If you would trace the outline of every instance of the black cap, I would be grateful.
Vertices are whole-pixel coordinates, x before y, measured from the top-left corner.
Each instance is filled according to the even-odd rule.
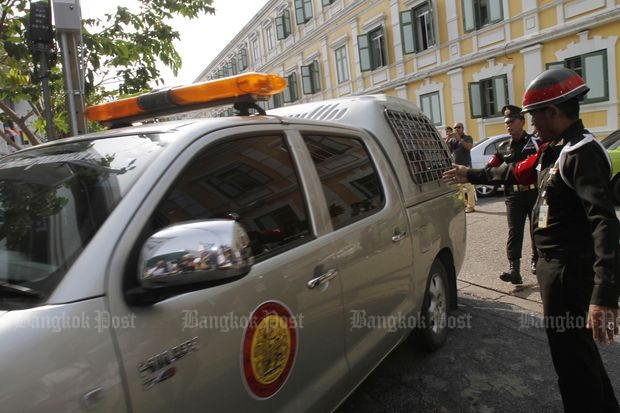
[[[519,107],[514,105],[507,105],[502,108],[502,113],[505,118],[505,120],[510,120],[518,118],[523,119],[524,119],[524,115],[520,112],[523,110]]]

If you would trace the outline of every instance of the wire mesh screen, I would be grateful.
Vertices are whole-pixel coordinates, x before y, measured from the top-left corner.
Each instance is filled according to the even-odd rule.
[[[402,150],[406,157],[410,174],[416,185],[440,180],[443,172],[451,167],[451,158],[449,152],[443,144],[438,132],[434,126],[424,116],[415,116],[409,113],[386,109],[385,115],[392,129],[398,140]]]

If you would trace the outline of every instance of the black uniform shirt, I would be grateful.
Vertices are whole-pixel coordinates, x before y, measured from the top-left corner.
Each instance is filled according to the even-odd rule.
[[[498,149],[501,152],[506,163],[515,163],[526,159],[527,157],[536,153],[540,144],[540,141],[532,135],[529,134],[523,130],[522,138],[518,141],[516,141],[512,138],[501,145]]]
[[[572,124],[562,135],[558,142],[552,142],[543,152],[539,160],[540,171],[538,175],[539,195],[534,209],[532,222],[536,247],[543,252],[558,254],[581,255],[594,255],[595,284],[591,303],[612,307],[618,307],[618,288],[620,287],[618,261],[620,229],[611,197],[609,186],[610,166],[603,148],[596,142],[592,141],[568,152],[562,165],[556,162],[564,145],[568,144],[575,145],[590,133],[584,129],[583,123],[579,120]],[[539,225],[540,209],[543,204],[548,204],[546,226]]]

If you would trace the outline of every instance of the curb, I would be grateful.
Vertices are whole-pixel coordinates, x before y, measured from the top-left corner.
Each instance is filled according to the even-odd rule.
[[[457,293],[462,294],[489,301],[502,303],[518,307],[525,311],[532,312],[542,315],[543,313],[542,302],[524,297],[524,293],[528,294],[527,290],[536,287],[529,285],[519,286],[509,293],[492,288],[462,280],[457,279]]]

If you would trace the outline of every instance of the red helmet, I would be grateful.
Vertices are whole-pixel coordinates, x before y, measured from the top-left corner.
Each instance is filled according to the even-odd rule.
[[[581,76],[571,69],[563,68],[556,68],[544,71],[531,82],[524,93],[522,107],[522,113],[554,105],[585,94],[590,90]]]

